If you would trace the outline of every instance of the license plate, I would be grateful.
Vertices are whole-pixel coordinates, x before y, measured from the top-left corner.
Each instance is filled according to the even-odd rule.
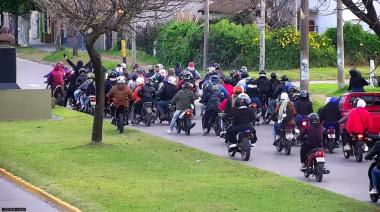
[[[287,133],[286,135],[286,139],[290,140],[294,138],[294,135],[291,133]]]
[[[335,134],[328,134],[328,138],[334,138],[335,140]]]
[[[91,107],[92,106],[96,106],[96,102],[90,102]]]
[[[317,157],[316,160],[316,162],[325,162],[325,158],[321,157]]]

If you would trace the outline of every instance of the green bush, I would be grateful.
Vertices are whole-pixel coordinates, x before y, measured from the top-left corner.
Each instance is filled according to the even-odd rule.
[[[259,61],[259,31],[256,25],[252,24],[240,25],[231,22],[227,20],[222,20],[218,22],[210,25],[209,50],[209,63],[218,62],[224,67],[238,67],[246,64],[250,69],[258,69]],[[190,58],[201,64],[203,46],[202,42],[203,38],[203,26],[195,23],[184,23],[172,22],[162,28],[159,34],[157,50],[158,56],[163,63],[172,65],[176,62],[187,62]],[[295,31],[292,27],[270,30],[266,30],[266,69],[290,69],[298,67],[300,63],[299,59],[300,55],[299,49],[300,33]],[[330,40],[327,36],[314,33],[309,33],[310,47],[310,65],[314,67],[330,66],[335,64],[336,58],[336,52]]]
[[[355,65],[368,64],[368,59],[372,58],[373,59],[379,55],[380,51],[380,44],[378,36],[370,32],[366,32],[360,24],[354,24],[347,22],[344,26],[344,37],[345,59],[346,63],[351,65]],[[337,40],[336,36],[337,32],[336,28],[329,28],[325,33],[326,37],[330,38],[335,49],[336,49]]]

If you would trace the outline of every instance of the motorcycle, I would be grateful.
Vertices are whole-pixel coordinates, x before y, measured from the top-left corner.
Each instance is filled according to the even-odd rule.
[[[260,119],[261,113],[258,107],[257,103],[252,103],[251,106],[252,110],[253,109],[255,117],[255,119],[252,124],[253,124],[253,126],[261,124],[260,123]]]
[[[118,130],[120,134],[122,134],[124,130],[124,127],[127,121],[128,117],[128,113],[127,109],[121,106],[116,109],[115,116],[116,121],[115,124],[117,126],[117,130]]]
[[[302,143],[301,139],[300,138],[301,133],[306,129],[308,122],[308,121],[309,120],[305,119],[301,121],[300,126],[297,126],[295,130],[294,137],[295,137],[293,144],[294,145],[300,146]]]
[[[368,151],[368,147],[365,142],[366,142],[366,137],[363,135],[365,134],[356,134],[358,135],[353,135],[352,140],[352,141],[343,146],[343,153],[345,158],[348,159],[352,156],[354,156],[357,162],[362,162],[363,157],[363,153]]]
[[[368,170],[368,175],[370,183],[369,184],[369,191],[371,191],[373,187],[372,176],[371,171],[372,173],[373,168],[376,167],[376,163],[377,165],[380,161],[378,160],[380,160],[379,155],[375,155],[377,156],[374,156],[373,161],[370,166]],[[380,194],[378,193],[376,194],[370,194],[370,198],[372,202],[376,203],[378,200],[380,196]],[[377,189],[379,192],[380,187],[379,184]]]
[[[283,128],[280,129],[280,135],[276,142],[276,148],[278,152],[280,152],[284,149],[286,155],[290,155],[291,153],[291,147],[294,139],[294,135],[293,130],[294,130],[292,126],[285,126],[285,129]]]
[[[336,131],[334,127],[330,127],[326,129],[326,133],[327,137],[325,139],[325,145],[327,149],[330,152],[328,153],[333,153],[334,148],[338,148],[336,146]]]
[[[152,117],[154,117],[154,112],[152,108],[152,102],[147,102],[143,103],[143,105],[141,119],[143,122],[144,120],[144,124],[149,127],[151,125],[152,121]]]
[[[186,109],[188,110],[184,110],[176,121],[176,127],[177,133],[181,133],[181,131],[184,131],[186,135],[190,136],[190,130],[195,126],[191,122],[193,114],[193,110],[191,109]]]
[[[241,156],[243,161],[247,161],[250,159],[251,151],[251,147],[252,147],[251,143],[253,140],[254,136],[251,130],[243,130],[237,135],[237,139],[238,143],[231,147],[230,148],[231,145],[229,141],[227,141],[228,147],[228,153],[230,157],[234,157],[237,151],[238,152],[242,155]]]
[[[325,161],[325,153],[322,149],[318,148],[311,151],[307,154],[306,166],[305,169],[301,170],[304,174],[305,178],[307,178],[311,175],[315,176],[317,182],[321,182],[323,178],[323,174],[328,174],[331,172],[324,167]]]
[[[216,136],[220,136],[221,130],[222,132],[221,122],[222,122],[221,118],[218,114],[218,113],[215,112],[210,118],[209,121],[210,123],[209,124],[210,128],[206,130],[208,131],[208,133],[210,132],[211,128],[213,128],[215,132]],[[202,119],[202,123],[204,123],[205,119],[203,115]]]
[[[56,103],[60,106],[64,106],[66,93],[64,87],[59,85],[53,90],[53,96],[55,100]]]
[[[161,114],[157,109],[157,116],[159,120],[160,124],[161,123],[164,121],[168,121],[170,123],[173,117],[175,111],[175,107],[173,107],[170,103],[165,109],[165,110],[164,114]]]
[[[94,95],[90,95],[88,98],[88,103],[85,108],[85,110],[84,108],[85,112],[91,115],[94,115],[95,114],[96,100],[96,96]]]

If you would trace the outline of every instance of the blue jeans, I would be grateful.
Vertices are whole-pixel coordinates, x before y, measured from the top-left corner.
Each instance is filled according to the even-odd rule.
[[[277,120],[274,124],[273,128],[274,138],[275,138],[277,134],[278,136],[280,131],[281,125],[282,124],[277,123]]]
[[[79,89],[75,91],[74,94],[74,99],[77,101],[81,92],[81,90]]]
[[[269,105],[268,110],[269,114],[273,114],[277,105],[277,100],[276,99],[272,99],[269,101]]]
[[[88,97],[86,95],[82,95],[80,98],[80,102],[82,107],[86,107],[85,106],[88,101]]]
[[[372,169],[371,173],[372,179],[373,188],[376,188],[377,190],[378,186],[378,182],[380,175],[380,171],[376,166]]]
[[[158,111],[162,114],[166,113],[165,112],[165,108],[166,109],[170,102],[170,100],[160,100],[159,102],[158,100],[157,107]]]
[[[182,112],[182,110],[176,110],[174,113],[173,117],[170,123],[170,130],[172,131],[174,128],[176,124],[177,119],[178,119]]]
[[[251,103],[256,103],[257,104],[257,108],[261,108],[261,102],[259,98],[260,97],[252,97],[251,99]]]

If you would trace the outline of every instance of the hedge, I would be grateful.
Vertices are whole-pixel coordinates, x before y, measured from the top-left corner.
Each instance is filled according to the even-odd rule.
[[[259,31],[256,25],[252,24],[240,25],[231,22],[225,19],[210,25],[209,52],[209,63],[217,62],[226,67],[238,67],[246,64],[250,69],[258,69],[259,53]],[[195,60],[197,64],[201,64],[203,45],[203,25],[192,23],[171,22],[161,29],[157,40],[157,55],[160,61],[171,66],[176,62],[180,62],[184,64],[191,59]],[[290,27],[280,29],[266,30],[266,67],[271,70],[278,69],[289,69],[299,67],[299,46],[300,34]],[[328,66],[335,65],[336,57],[336,51],[333,46],[331,40],[326,36],[313,33],[310,33],[310,64],[314,67]]]

